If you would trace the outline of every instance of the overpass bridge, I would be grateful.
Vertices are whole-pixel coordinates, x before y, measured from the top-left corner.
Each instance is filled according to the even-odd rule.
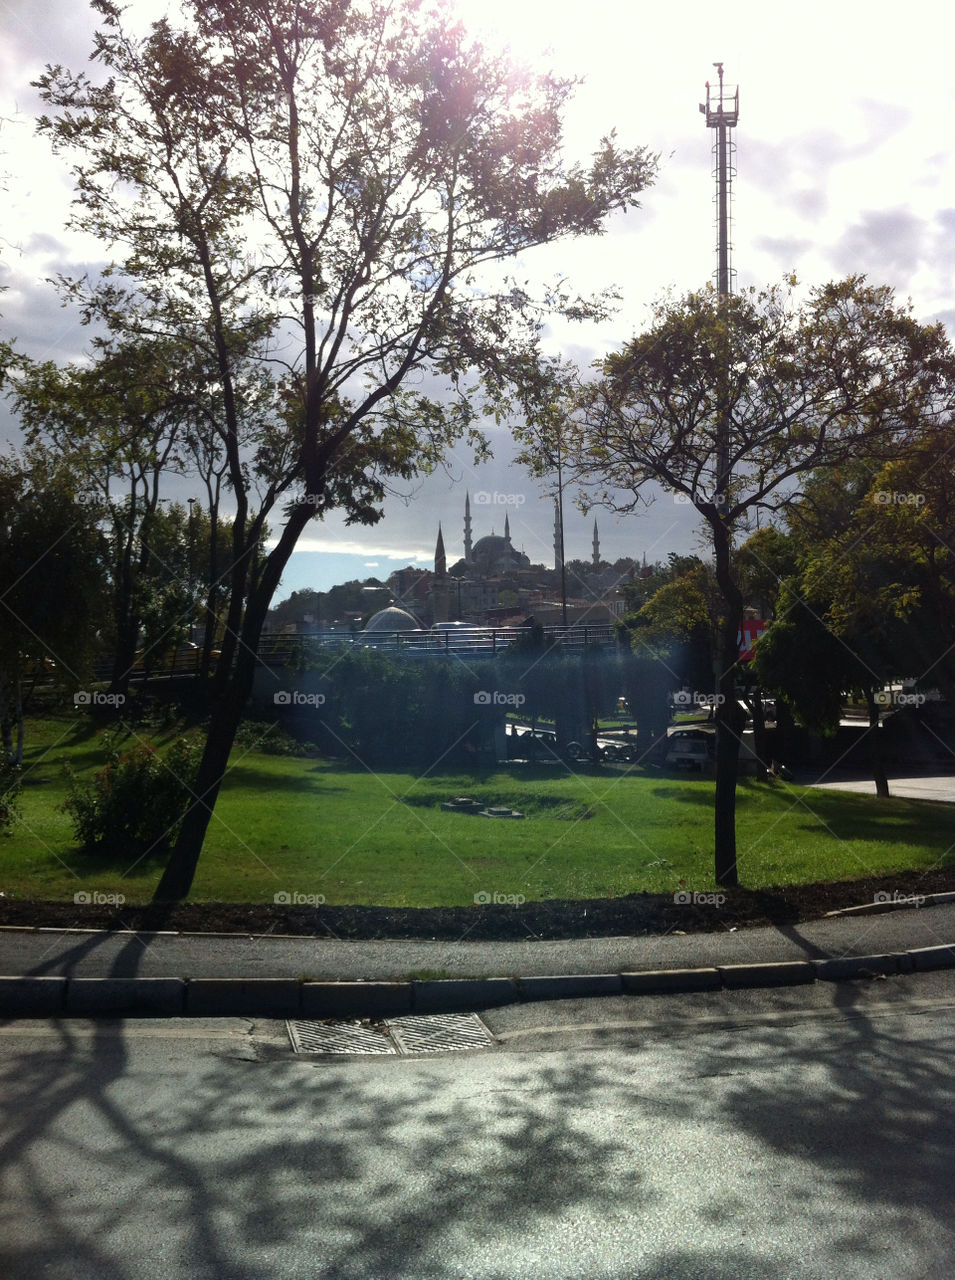
[[[410,630],[390,632],[358,632],[351,635],[319,633],[313,635],[273,633],[262,635],[258,649],[258,658],[265,665],[296,666],[302,658],[319,650],[345,648],[368,649],[415,659],[467,659],[492,658],[501,655],[522,638],[530,636],[532,628],[493,628],[475,627],[466,631],[450,629],[445,631]],[[577,655],[590,648],[615,649],[619,647],[613,624],[577,625],[567,627],[555,626],[542,628],[545,647]]]
[[[414,630],[390,632],[359,632],[351,634],[301,634],[267,633],[261,637],[257,652],[259,668],[300,668],[308,658],[314,659],[320,652],[341,649],[367,649],[417,660],[456,659],[469,661],[500,656],[520,639],[530,634],[531,628],[475,628],[441,631]],[[578,654],[593,647],[612,651],[620,647],[612,624],[577,625],[542,627],[545,647],[569,654]],[[199,676],[202,652],[198,647],[181,647],[173,653],[157,658],[147,674],[140,660],[130,673],[129,684],[159,683]],[[93,678],[96,683],[108,682],[112,674],[112,662],[102,660],[94,666]],[[30,681],[30,687],[54,684],[53,671],[47,671]]]

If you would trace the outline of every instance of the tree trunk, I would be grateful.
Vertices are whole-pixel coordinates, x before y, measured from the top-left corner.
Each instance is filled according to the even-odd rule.
[[[14,763],[18,766],[22,766],[23,760],[24,730],[24,712],[21,681],[18,673],[14,683],[14,690],[17,725],[17,741],[14,756]]]
[[[186,899],[191,889],[205,837],[226,771],[245,702],[237,682],[240,674],[237,669],[229,694],[219,700],[211,718],[195,788],[195,799],[186,812],[176,843],[153,897],[155,902],[172,902]],[[242,650],[237,665],[247,664],[251,670],[254,666],[255,656]]]
[[[270,554],[249,598],[239,634],[231,634],[231,647],[235,657],[229,670],[225,667],[227,647],[224,643],[220,669],[216,672],[212,714],[195,787],[195,799],[186,812],[177,839],[152,901],[171,902],[186,899],[191,889],[205,837],[228,765],[229,758],[246,703],[252,691],[259,643],[269,604],[301,532],[311,516],[307,510],[291,516],[279,543]],[[234,597],[230,602],[230,619],[241,614],[241,600],[236,608]],[[238,579],[244,584],[245,574]]]
[[[200,678],[204,687],[208,686],[212,660],[212,649],[214,645],[217,623],[216,608],[218,600],[218,510],[217,501],[213,502],[210,494],[210,524],[208,570],[207,578],[208,582],[205,605],[205,618],[200,673]]]
[[[4,762],[12,761],[14,752],[12,730],[12,700],[7,676],[0,674],[0,741],[2,741],[2,754]]]
[[[741,724],[736,695],[735,669],[738,659],[740,630],[743,610],[742,597],[730,573],[730,532],[718,516],[711,523],[714,536],[716,578],[723,598],[724,616],[718,634],[716,661],[716,690],[719,697],[716,718],[716,775],[714,817],[715,859],[715,879],[718,886],[731,887],[738,885],[735,822],[735,808]]]
[[[880,726],[880,710],[875,701],[873,689],[866,689],[865,693],[869,719],[870,759],[877,797],[885,798],[889,797],[889,788],[882,748],[882,732]]]

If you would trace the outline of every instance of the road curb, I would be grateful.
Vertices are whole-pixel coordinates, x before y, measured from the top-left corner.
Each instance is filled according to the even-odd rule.
[[[64,1010],[67,979],[63,977],[0,977],[0,1017],[30,1017],[43,1018],[57,1015]]]
[[[278,1017],[298,1016],[301,1010],[302,982],[295,979],[252,979],[226,978],[204,979],[189,979],[185,986],[184,1015],[189,1016],[245,1016]]]
[[[914,967],[911,958],[908,954],[887,954],[852,957],[833,958],[812,961],[818,980],[835,981],[872,976],[912,972]]]
[[[449,1012],[457,1008],[490,1006],[516,1002],[519,998],[517,983],[510,978],[489,978],[485,979],[454,979],[420,980],[412,982],[412,1008],[417,1013]]]
[[[938,969],[955,967],[955,943],[931,947],[912,949],[907,952],[913,963],[915,970],[920,972]]]
[[[730,989],[757,986],[771,986],[804,984],[813,982],[816,976],[815,969],[810,961],[797,960],[769,963],[737,964],[717,966],[724,986]]]
[[[312,979],[232,978],[89,978],[0,976],[0,1019],[25,1018],[120,1016],[251,1016],[267,1018],[328,1018],[392,1016],[408,1013],[441,1013],[513,1003],[620,995],[679,994],[710,990],[784,986],[955,968],[955,943],[891,953],[776,962],[594,974],[407,981],[320,981]]]
[[[77,1016],[136,1014],[142,1016],[180,1016],[185,1006],[185,981],[177,978],[69,978],[66,985],[65,998],[65,1010],[68,1015]]]
[[[571,975],[535,976],[517,979],[517,983],[522,999],[529,1001],[539,1001],[572,998],[588,998],[607,995],[618,995],[623,993],[622,974],[601,974],[597,975]]]
[[[675,994],[717,989],[723,985],[720,972],[717,968],[702,967],[704,968],[624,972],[621,976],[625,991],[636,994]]]

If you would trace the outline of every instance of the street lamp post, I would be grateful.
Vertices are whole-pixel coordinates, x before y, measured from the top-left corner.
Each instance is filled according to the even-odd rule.
[[[195,614],[194,609],[198,583],[198,576],[195,563],[195,498],[191,496],[188,500],[188,547],[187,551],[188,563],[188,581],[190,597],[190,641],[194,641],[195,635]]]
[[[566,568],[564,539],[562,464],[562,455],[560,438],[558,435],[557,453],[558,507],[559,541],[561,570],[562,625],[566,630],[567,626]]]

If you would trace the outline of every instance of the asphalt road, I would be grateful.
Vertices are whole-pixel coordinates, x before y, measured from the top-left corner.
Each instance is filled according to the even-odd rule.
[[[548,975],[705,966],[892,952],[955,943],[955,903],[860,917],[847,917],[769,928],[720,930],[718,908],[714,907],[714,933],[553,941],[489,942],[424,940],[363,942],[294,937],[241,937],[0,930],[0,974],[65,975],[96,977],[266,977],[328,979],[405,979],[428,969],[457,977]]]
[[[629,1280],[820,1280],[934,1280],[955,1275],[955,1120],[951,1065],[955,1039],[955,974],[940,973],[795,990],[538,1005],[487,1014],[503,1046],[485,1053],[336,1062],[292,1056],[281,1022],[10,1023],[0,1027],[1,1188],[0,1274],[7,1280],[268,1280],[625,1277]]]

